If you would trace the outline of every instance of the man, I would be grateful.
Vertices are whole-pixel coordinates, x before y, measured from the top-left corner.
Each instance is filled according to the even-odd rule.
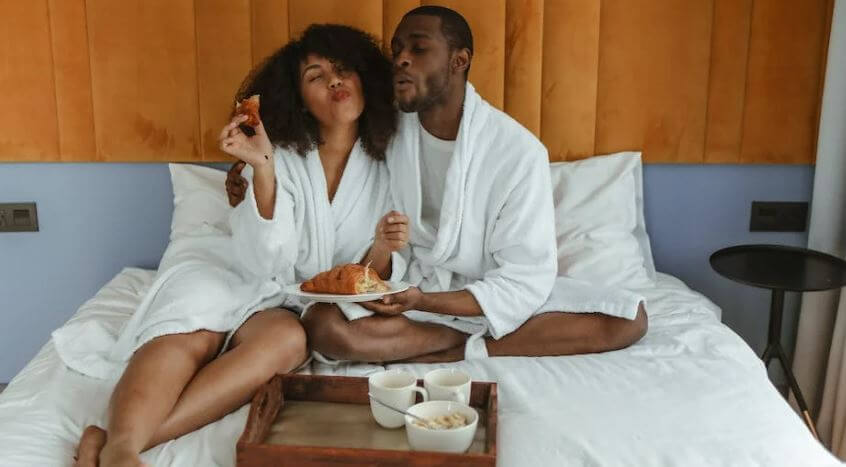
[[[556,251],[554,219],[547,152],[539,141],[517,122],[484,102],[467,81],[473,53],[472,37],[468,24],[457,12],[443,7],[423,6],[406,13],[391,41],[395,74],[394,95],[403,114],[388,161],[396,207],[410,218],[411,236],[407,280],[416,286],[374,302],[352,305],[315,304],[303,317],[311,348],[329,359],[377,362],[401,361],[440,362],[487,356],[539,356],[600,352],[627,347],[645,335],[648,321],[642,303],[623,314],[630,319],[579,310],[570,314],[545,303],[556,281]]]

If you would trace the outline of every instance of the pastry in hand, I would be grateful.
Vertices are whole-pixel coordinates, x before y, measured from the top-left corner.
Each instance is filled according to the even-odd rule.
[[[318,274],[300,286],[303,292],[348,295],[391,291],[390,287],[370,268],[357,264],[343,264]]]
[[[260,103],[259,95],[255,94],[237,103],[235,110],[235,115],[245,115],[249,118],[241,124],[254,128],[259,125],[260,119],[259,111]]]

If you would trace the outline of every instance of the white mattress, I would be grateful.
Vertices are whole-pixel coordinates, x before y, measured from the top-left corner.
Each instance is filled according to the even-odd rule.
[[[842,465],[811,437],[810,433],[768,380],[762,363],[745,343],[717,319],[717,307],[670,276],[660,275],[658,287],[644,291],[649,298],[650,326],[647,336],[631,348],[611,353],[570,357],[496,358],[456,363],[478,380],[498,381],[500,401],[498,450],[499,466],[670,466],[727,465],[792,466]],[[101,424],[114,381],[94,380],[63,367],[50,341],[0,395],[0,466],[69,466],[82,428],[91,423]],[[144,460],[156,466],[233,466],[234,447],[248,414],[246,406],[207,427],[144,453]],[[73,320],[96,320],[107,330],[117,330],[135,308],[152,279],[153,271],[126,268],[75,313]],[[322,373],[365,374],[377,367],[355,366],[332,370],[324,366],[313,370]],[[421,376],[434,365],[400,365]]]

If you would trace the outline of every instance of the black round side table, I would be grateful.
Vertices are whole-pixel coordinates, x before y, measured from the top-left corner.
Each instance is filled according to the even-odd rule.
[[[776,245],[743,245],[721,249],[710,256],[710,264],[715,271],[728,278],[744,284],[772,290],[770,311],[768,343],[761,357],[767,367],[774,357],[781,363],[806,423],[814,435],[818,436],[803,396],[789,365],[780,341],[785,291],[807,292],[833,289],[846,286],[846,261],[837,257],[809,249]]]

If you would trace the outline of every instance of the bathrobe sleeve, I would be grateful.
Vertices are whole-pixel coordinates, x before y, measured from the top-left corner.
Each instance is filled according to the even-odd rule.
[[[557,273],[555,226],[550,174],[545,151],[542,158],[536,154],[523,159],[522,167],[527,168],[510,187],[510,191],[498,212],[491,213],[495,220],[485,247],[497,266],[485,272],[483,279],[468,284],[464,288],[472,293],[490,324],[490,334],[497,339],[517,329],[544,304],[551,292]]]
[[[297,197],[294,182],[290,179],[278,153],[275,158],[274,168],[276,175],[276,197],[272,219],[264,219],[258,211],[251,171],[244,174],[250,183],[244,200],[231,211],[230,222],[233,239],[234,252],[239,264],[245,272],[263,279],[270,279],[283,272],[292,272],[297,258],[297,235],[294,209]]]

